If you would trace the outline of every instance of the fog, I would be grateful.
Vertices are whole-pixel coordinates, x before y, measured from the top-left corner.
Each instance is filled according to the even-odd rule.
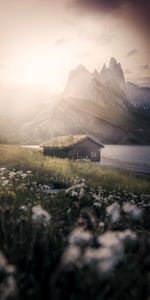
[[[88,8],[83,5],[84,1],[69,1],[33,0],[20,0],[4,1],[0,0],[0,38],[1,42],[0,49],[0,82],[3,83],[18,85],[37,85],[49,87],[51,91],[61,93],[66,83],[69,71],[80,63],[85,65],[91,71],[101,68],[104,62],[108,63],[111,56],[116,57],[121,63],[126,73],[126,77],[132,78],[144,76],[149,76],[150,72],[149,67],[150,50],[149,45],[149,38],[139,28],[134,22],[131,23],[128,17],[122,11],[127,11],[126,7],[120,10],[115,14],[110,9],[108,15],[106,10],[99,8],[98,15],[96,10],[90,15]],[[97,3],[91,0],[86,3]],[[78,3],[77,9],[73,2]]]
[[[134,1],[117,1],[113,2],[95,1],[53,0],[0,0],[0,107],[0,113],[2,118],[7,118],[18,124],[33,121],[37,114],[47,108],[47,103],[51,107],[56,105],[60,94],[61,96],[67,84],[69,72],[80,64],[84,65],[91,73],[96,69],[100,71],[104,63],[108,64],[111,56],[115,57],[122,66],[126,80],[142,83],[145,78],[149,83],[150,73],[150,46],[149,46],[147,2],[138,0],[136,6]]]

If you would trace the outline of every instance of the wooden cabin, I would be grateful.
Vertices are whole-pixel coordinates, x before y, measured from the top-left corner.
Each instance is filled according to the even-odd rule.
[[[43,145],[42,144],[43,150],[43,154],[49,156],[53,156],[61,158],[66,158],[78,160],[83,159],[88,159],[94,162],[100,162],[101,155],[101,149],[105,147],[104,146],[100,141],[88,135],[82,135],[74,135],[57,137],[52,139],[48,142]]]

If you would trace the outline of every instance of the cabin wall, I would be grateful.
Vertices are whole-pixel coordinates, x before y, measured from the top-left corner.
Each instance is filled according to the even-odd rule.
[[[54,156],[62,158],[66,158],[69,157],[69,149],[64,149],[66,150],[62,149],[64,150],[58,149],[53,149],[48,147],[44,147],[43,150],[43,154],[45,155],[54,157]]]
[[[93,142],[89,139],[82,141],[76,145],[73,146],[68,149],[54,149],[46,147],[44,147],[43,152],[44,155],[60,157],[61,158],[80,159],[89,159],[94,162],[99,162],[100,160],[100,146]]]
[[[82,141],[78,144],[76,146],[76,151],[78,151],[79,155],[80,156],[84,156],[84,157],[89,159],[94,162],[99,162],[100,160],[100,146],[98,145],[90,139],[88,137],[86,140]]]
[[[100,155],[99,146],[90,141],[88,141],[86,140],[70,149],[69,153],[71,158],[77,159],[81,159],[86,158],[92,160],[90,161],[99,162],[100,160]]]

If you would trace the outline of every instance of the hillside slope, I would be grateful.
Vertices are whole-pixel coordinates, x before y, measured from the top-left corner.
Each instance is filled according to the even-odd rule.
[[[125,82],[124,75],[121,65],[117,62],[115,58],[111,58],[108,68],[105,64],[100,72],[95,70],[93,73],[89,72],[84,66],[80,65],[76,69],[71,71],[68,78],[68,81],[63,93],[57,102],[54,99],[53,106],[49,106],[44,110],[37,114],[35,118],[21,127],[21,135],[24,141],[30,143],[39,143],[47,140],[55,136],[71,134],[87,133],[101,139],[102,143],[134,143],[145,144],[150,143],[150,120],[149,115],[147,115],[134,103],[145,103],[145,99],[143,99],[143,92],[146,97],[146,102],[149,106],[149,88],[147,90]]]
[[[20,139],[19,138],[19,134],[17,129],[13,121],[11,121],[9,117],[4,115],[0,115],[0,144],[11,144],[18,143]]]

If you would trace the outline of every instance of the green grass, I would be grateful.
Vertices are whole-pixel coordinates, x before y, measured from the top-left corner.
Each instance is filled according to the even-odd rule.
[[[40,300],[44,299],[61,300],[120,300],[141,300],[144,294],[148,300],[149,279],[150,245],[149,240],[150,214],[149,197],[143,197],[141,194],[150,192],[148,176],[102,167],[96,167],[89,163],[84,163],[47,157],[43,156],[42,152],[15,146],[9,146],[1,145],[0,150],[0,282],[0,299],[21,300]],[[99,243],[99,238],[108,233],[114,234],[118,232],[123,234],[126,229],[129,235],[136,235],[136,239],[129,238],[124,242],[124,246],[118,241],[114,252],[115,238],[109,241],[112,247],[104,248]],[[140,218],[135,219],[124,211],[124,203],[132,203],[134,211],[139,207],[142,214]],[[106,262],[107,253],[112,255],[107,260],[117,261],[116,265],[106,273],[96,267]],[[66,188],[71,186],[72,190],[65,192],[64,190],[56,194],[46,192],[43,188],[52,184],[55,187],[61,187]],[[108,212],[111,204],[119,206],[119,219],[113,222]],[[95,256],[87,265],[85,260],[87,251],[94,253],[100,253],[100,260],[95,266]],[[42,212],[44,208],[45,214],[51,217],[50,221],[45,223]],[[77,235],[72,245],[69,237],[74,235],[76,229]],[[34,216],[34,209],[40,208],[40,215]],[[101,249],[105,250],[103,259]],[[86,239],[90,234],[90,240]]]
[[[38,175],[47,174],[47,176],[57,178],[58,181],[68,181],[73,180],[77,177],[84,178],[89,186],[97,189],[100,186],[107,189],[112,190],[126,190],[131,192],[135,192],[139,194],[145,193],[149,195],[150,191],[149,176],[143,175],[141,174],[123,170],[119,170],[107,167],[102,166],[98,167],[89,162],[82,163],[69,160],[65,159],[61,159],[48,157],[43,156],[42,152],[37,150],[23,148],[15,146],[1,145],[0,148],[0,167],[6,167],[10,169],[15,168],[24,170],[31,169]]]

